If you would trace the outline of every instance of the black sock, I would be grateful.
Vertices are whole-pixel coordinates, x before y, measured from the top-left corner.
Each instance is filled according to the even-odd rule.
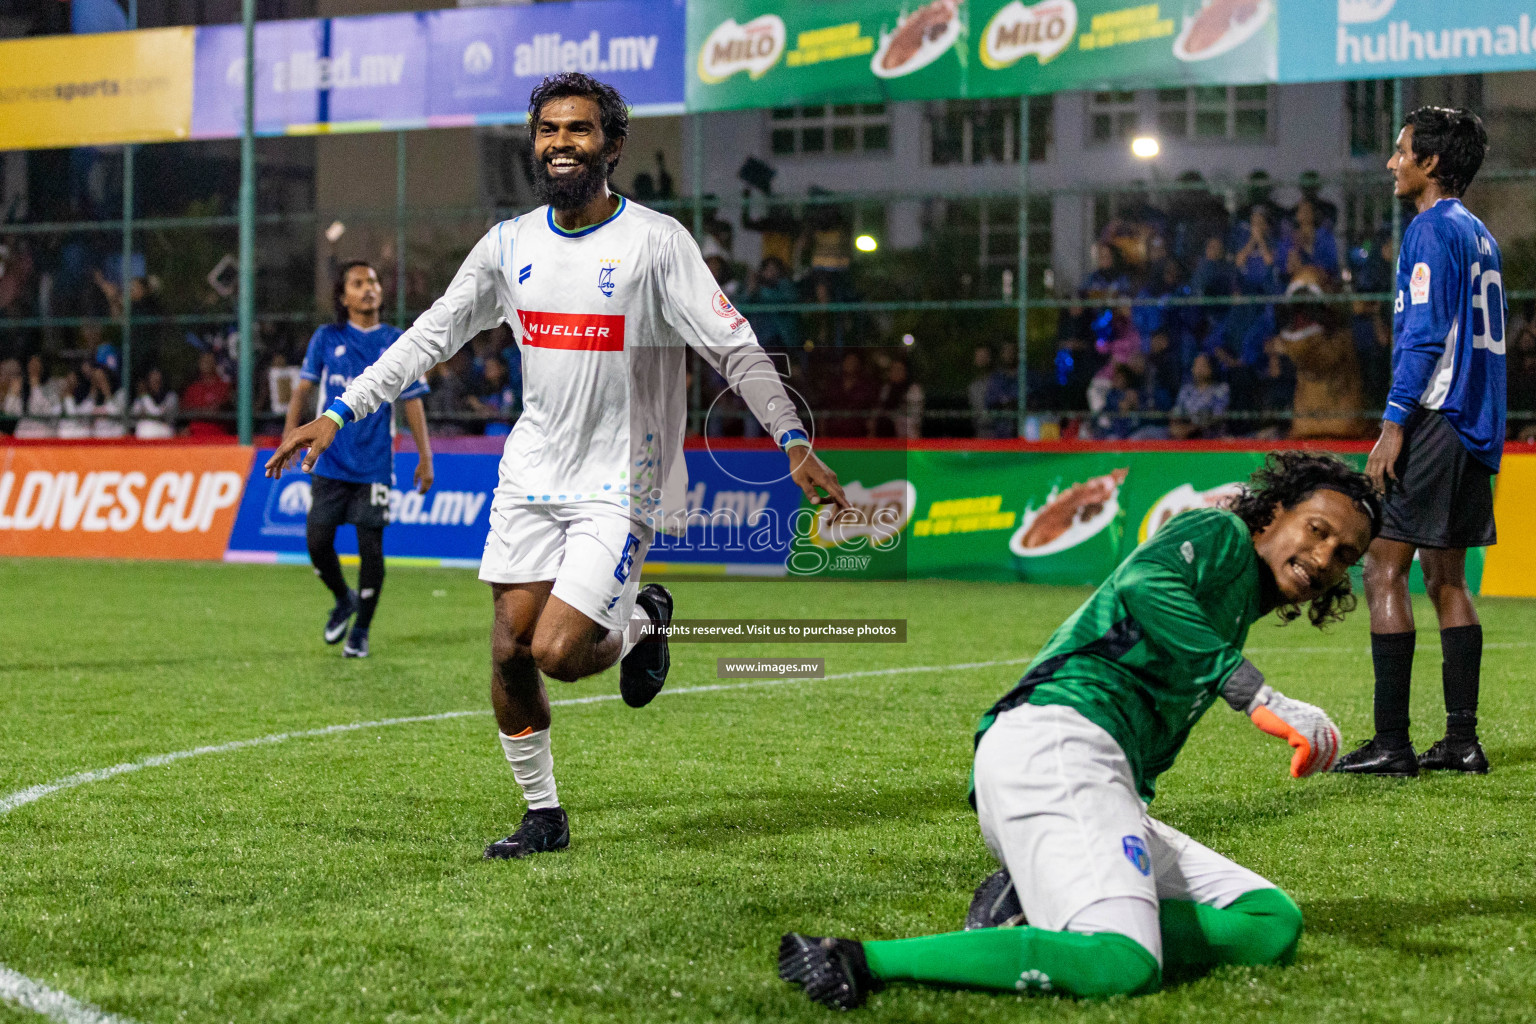
[[[360,607],[354,622],[354,629],[368,630],[379,601],[385,573],[382,539],[383,529],[358,526],[357,530],[360,562],[358,591],[360,599]]]
[[[1447,713],[1447,739],[1467,741],[1476,740],[1477,712],[1483,639],[1482,628],[1479,624],[1441,629],[1443,691]]]
[[[336,526],[308,523],[306,529],[306,537],[309,555],[316,574],[335,597],[338,603],[347,599],[348,590],[334,545]]]
[[[1377,740],[1386,747],[1399,748],[1409,745],[1409,700],[1416,633],[1412,631],[1387,634],[1371,633],[1371,645],[1375,679],[1374,716]]]

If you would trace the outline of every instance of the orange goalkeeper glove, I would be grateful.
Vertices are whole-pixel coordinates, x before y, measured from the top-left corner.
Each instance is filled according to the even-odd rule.
[[[1295,750],[1291,763],[1291,775],[1299,779],[1331,768],[1338,754],[1341,743],[1339,730],[1323,710],[1311,704],[1288,698],[1268,685],[1262,685],[1247,709],[1250,718],[1258,728],[1271,735],[1286,740]]]

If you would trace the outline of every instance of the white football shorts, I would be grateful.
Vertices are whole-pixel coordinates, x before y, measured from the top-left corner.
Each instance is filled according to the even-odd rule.
[[[1149,816],[1137,792],[1128,760],[1110,733],[1067,706],[1025,704],[1002,713],[980,741],[975,756],[975,794],[981,831],[988,847],[1010,873],[1029,925],[1044,929],[1089,933],[1111,931],[1133,938],[1162,962],[1158,902],[1169,898],[1225,908],[1246,892],[1275,886],[1271,882]]]
[[[557,505],[514,506],[504,509],[493,508],[478,578],[489,583],[511,584],[554,580],[553,595],[608,629],[625,629],[633,609],[643,564],[654,536],[654,528],[633,521],[624,510],[606,502],[587,501]]]

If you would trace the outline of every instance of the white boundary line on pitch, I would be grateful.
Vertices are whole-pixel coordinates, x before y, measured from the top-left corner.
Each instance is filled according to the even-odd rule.
[[[0,799],[0,816],[59,792],[147,768],[166,765],[194,757],[278,744],[291,740],[321,737],[379,727],[438,721],[491,714],[489,710],[465,710],[426,715],[391,718],[275,734],[188,749],[67,776],[8,794]],[[0,964],[0,1002],[12,1004],[65,1024],[138,1024],[131,1018],[110,1014],[47,986]],[[702,685],[662,691],[661,696],[739,690],[808,682],[943,671],[956,671],[1024,664],[1033,656],[938,666],[911,666],[830,674],[818,680],[803,678],[755,680],[748,682]],[[575,706],[620,700],[619,694],[601,694],[551,701],[551,706]]]

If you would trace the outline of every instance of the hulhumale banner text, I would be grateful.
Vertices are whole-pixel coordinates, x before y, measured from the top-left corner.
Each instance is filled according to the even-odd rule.
[[[894,0],[847,0],[837,4],[777,3],[772,0],[692,0],[688,20],[688,107],[697,111],[780,106],[797,101],[835,97],[840,102],[1007,96],[1074,89],[1212,83],[1264,83],[1278,80],[1276,0],[1180,0],[1139,4],[1125,0],[1044,0],[1030,5],[1014,0],[937,0],[924,4]]]
[[[256,29],[256,131],[262,135],[515,123],[524,120],[530,91],[544,76],[563,71],[586,71],[619,88],[638,115],[682,112],[685,0],[588,0],[575,2],[262,23]],[[196,138],[230,137],[240,134],[243,105],[243,34],[239,25],[197,28],[192,134]]]
[[[1524,0],[1285,0],[1280,26],[1280,64],[1282,81],[1297,81],[1403,77],[1525,70],[1536,67],[1536,5]]]

